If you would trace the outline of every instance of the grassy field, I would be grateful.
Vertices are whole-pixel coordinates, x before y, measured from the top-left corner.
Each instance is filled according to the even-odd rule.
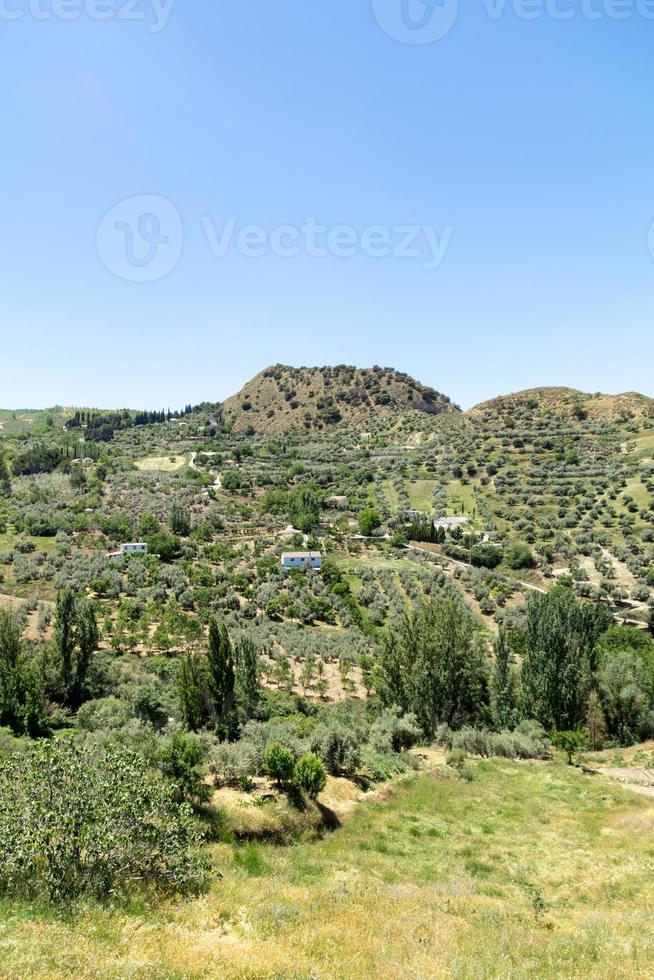
[[[557,763],[513,763],[494,761],[477,764],[471,783],[434,771],[412,775],[363,804],[342,828],[316,841],[288,847],[215,845],[216,860],[223,876],[204,898],[155,910],[83,911],[72,919],[45,918],[7,905],[0,909],[0,975],[4,977],[282,978],[447,977],[651,977],[654,959],[653,800],[626,793],[603,779]]]
[[[150,457],[145,459],[137,460],[135,464],[138,469],[143,471],[166,472],[174,472],[183,468],[188,463],[188,456],[182,456],[156,457]]]
[[[435,480],[423,479],[425,480],[407,481],[407,490],[412,507],[424,513],[431,513],[433,510],[433,496],[434,490],[438,484]]]

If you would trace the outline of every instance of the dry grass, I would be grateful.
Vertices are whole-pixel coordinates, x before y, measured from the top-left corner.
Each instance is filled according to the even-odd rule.
[[[183,468],[188,463],[188,457],[184,455],[161,457],[151,457],[135,461],[137,469],[148,472],[174,472]]]
[[[470,784],[432,772],[407,777],[391,791],[361,806],[343,828],[319,841],[286,848],[218,845],[214,852],[223,876],[202,900],[128,913],[90,910],[71,920],[43,919],[7,908],[0,929],[0,975],[7,977],[295,977],[338,978],[389,977],[649,977],[654,956],[654,888],[652,881],[654,810],[651,800],[627,794],[603,780],[557,764],[483,762]]]

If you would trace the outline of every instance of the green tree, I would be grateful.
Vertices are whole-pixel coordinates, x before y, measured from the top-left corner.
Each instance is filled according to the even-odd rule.
[[[164,562],[169,562],[180,555],[181,548],[181,544],[180,540],[177,536],[169,534],[164,531],[160,531],[147,537],[147,542],[150,553],[158,556]]]
[[[551,739],[553,745],[566,754],[569,766],[573,764],[574,755],[585,748],[587,744],[586,733],[582,730],[572,730],[570,731],[556,731],[552,734]]]
[[[177,677],[178,699],[181,715],[184,723],[189,730],[197,732],[209,725],[211,718],[211,701],[209,695],[209,683],[207,658],[205,653],[195,650],[191,650],[179,659],[178,673]]]
[[[316,799],[320,792],[325,788],[327,776],[325,767],[319,758],[311,753],[301,757],[295,765],[294,770],[294,781],[300,790],[304,792],[312,799]]]
[[[373,532],[381,526],[381,520],[377,511],[373,508],[366,508],[359,513],[358,517],[359,529],[361,534],[366,537],[372,536]]]
[[[62,589],[57,594],[55,610],[54,645],[63,693],[66,699],[72,686],[73,674],[73,662],[75,646],[76,602],[75,593],[70,589]]]
[[[292,780],[294,771],[295,759],[291,750],[280,744],[272,742],[265,748],[263,758],[263,764],[264,770],[268,776],[276,781],[279,786]]]
[[[474,546],[471,550],[471,564],[476,567],[480,567],[492,569],[498,566],[502,560],[502,551],[498,546],[487,543],[481,543]]]
[[[238,641],[235,648],[234,658],[236,669],[236,702],[247,718],[251,718],[255,713],[260,699],[261,689],[261,667],[259,653],[256,646],[250,638],[243,636]]]
[[[187,509],[177,502],[172,504],[169,521],[171,530],[174,535],[178,535],[182,537],[186,537],[190,534],[191,528],[191,519],[190,514]]]
[[[22,696],[20,670],[21,652],[22,654],[20,630],[16,619],[5,610],[0,610],[0,727],[8,726],[15,731],[20,730],[22,712]]]
[[[115,745],[99,751],[66,741],[39,743],[25,753],[0,763],[0,892],[21,898],[46,900],[57,906],[85,897],[103,900],[152,888],[172,894],[197,891],[204,885],[206,864],[200,852],[201,840],[188,807],[175,801],[173,788],[153,776],[144,759]]]
[[[383,703],[389,707],[398,706],[405,712],[414,712],[426,737],[431,737],[439,723],[459,727],[482,715],[486,711],[488,700],[488,680],[484,654],[477,636],[474,620],[464,606],[450,598],[442,602],[429,601],[405,616],[398,628],[386,634],[381,647],[376,675],[376,685]]]
[[[515,542],[510,544],[507,550],[505,560],[511,569],[517,570],[533,568],[535,564],[535,558],[529,547],[525,544]]]
[[[197,734],[177,732],[164,740],[158,754],[159,766],[164,775],[175,787],[180,800],[191,802],[205,802],[210,798],[211,792],[210,787],[203,780],[203,765],[206,760],[207,752],[204,743]]]
[[[521,675],[523,715],[540,722],[545,728],[566,731],[575,730],[584,723],[588,701],[597,664],[598,640],[612,622],[610,611],[602,604],[578,603],[568,588],[555,588],[548,595],[534,594],[528,600],[524,655]]]
[[[0,496],[8,496],[11,492],[11,482],[9,470],[3,454],[0,452]]]
[[[630,650],[604,657],[598,675],[598,681],[603,710],[609,730],[624,746],[639,740],[644,733],[645,725],[652,702],[652,677],[648,675],[645,662]]]
[[[209,633],[207,657],[209,692],[213,706],[217,731],[221,739],[234,737],[236,724],[235,670],[233,653],[230,639],[225,625],[212,617],[209,621]]]
[[[495,661],[491,679],[491,703],[494,721],[497,728],[501,730],[508,730],[513,728],[517,721],[517,702],[516,679],[510,664],[510,653],[505,630],[501,627],[495,645]]]

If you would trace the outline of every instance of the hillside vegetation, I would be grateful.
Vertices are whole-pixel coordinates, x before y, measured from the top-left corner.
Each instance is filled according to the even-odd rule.
[[[651,807],[654,731],[654,424],[650,400],[638,395],[594,396],[550,388],[507,396],[463,414],[444,397],[391,370],[276,368],[263,372],[235,399],[168,410],[40,412],[0,436],[0,976],[286,977],[451,976],[646,976],[652,959]],[[286,551],[321,552],[321,570],[284,568]],[[119,546],[139,542],[139,554],[122,554]],[[610,779],[639,790],[627,797]]]
[[[449,398],[417,382],[407,375],[388,368],[359,369],[348,366],[313,368],[295,368],[277,364],[261,372],[238,393],[223,404],[224,415],[237,433],[251,429],[259,433],[272,434],[294,429],[310,431],[328,429],[341,423],[350,424],[363,420],[374,412],[388,414],[414,411],[431,415],[458,411]]]

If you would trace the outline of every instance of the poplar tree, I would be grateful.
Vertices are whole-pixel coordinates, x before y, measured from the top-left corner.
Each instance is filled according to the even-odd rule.
[[[217,731],[220,737],[225,739],[233,737],[236,728],[235,709],[236,705],[235,690],[235,671],[232,647],[226,628],[223,623],[218,624],[213,616],[209,622],[209,635],[207,659],[210,698],[213,705]]]
[[[505,629],[501,628],[495,644],[495,662],[491,680],[491,700],[493,716],[496,727],[501,730],[513,729],[517,720],[517,710],[516,681],[510,665],[510,652]]]

